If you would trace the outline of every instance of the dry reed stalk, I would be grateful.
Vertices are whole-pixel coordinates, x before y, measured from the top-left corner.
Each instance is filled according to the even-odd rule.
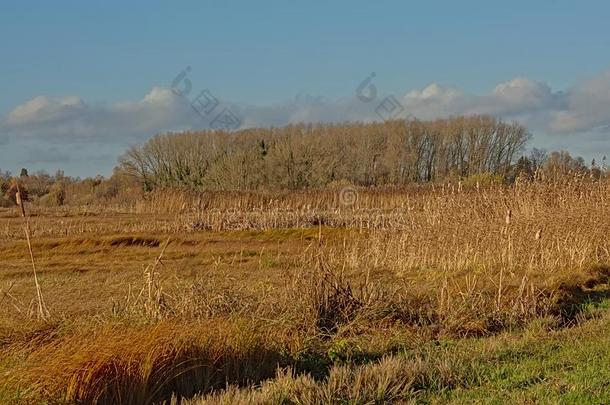
[[[162,264],[162,259],[172,237],[168,237],[159,255],[155,260],[151,269],[149,263],[144,272],[146,277],[148,296],[147,302],[145,306],[148,314],[154,317],[158,317],[160,313],[161,289],[158,285],[155,279],[157,265]]]
[[[5,291],[1,290],[0,291],[1,295],[2,293],[2,297],[0,300],[0,304],[2,304],[7,297],[11,299],[13,307],[17,310],[18,313],[22,313],[22,311],[19,305],[18,306],[19,302],[11,293],[11,289],[12,290],[15,284],[14,280]]]
[[[39,319],[45,320],[49,318],[50,314],[45,304],[41,288],[38,280],[37,271],[34,258],[30,234],[31,234],[28,217],[26,213],[24,202],[21,197],[21,192],[18,181],[15,181],[16,191],[15,199],[17,204],[20,208],[21,214],[24,224],[24,229],[28,246],[36,289],[38,305],[38,315]]]
[[[2,293],[2,299],[0,299],[0,304],[2,304],[2,303],[6,297],[10,294],[10,292],[14,286],[15,282],[13,281],[9,286],[6,291],[0,290],[0,293]]]

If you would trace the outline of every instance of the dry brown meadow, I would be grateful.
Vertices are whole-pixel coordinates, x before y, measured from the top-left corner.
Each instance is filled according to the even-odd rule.
[[[527,334],[535,325],[554,339],[582,328],[608,327],[607,315],[595,315],[586,308],[608,301],[610,269],[610,181],[579,177],[556,181],[517,183],[511,187],[444,184],[406,188],[348,189],[354,198],[346,204],[343,187],[279,193],[194,193],[160,190],[129,204],[48,208],[26,205],[37,274],[48,315],[39,310],[23,222],[16,207],[0,210],[0,399],[4,402],[151,403],[188,398],[215,403],[309,403],[351,401],[358,403],[445,399],[451,389],[476,386],[477,362],[491,361],[511,334]],[[445,341],[456,342],[461,351],[443,348],[442,357],[437,354]]]

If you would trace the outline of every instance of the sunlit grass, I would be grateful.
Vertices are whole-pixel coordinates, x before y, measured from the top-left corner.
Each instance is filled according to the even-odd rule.
[[[436,401],[554,402],[561,398],[583,402],[608,402],[602,386],[610,381],[604,362],[608,360],[608,339],[601,331],[608,326],[610,263],[610,182],[580,179],[558,183],[538,183],[457,191],[449,186],[422,190],[363,190],[357,207],[333,207],[334,190],[282,194],[277,199],[255,194],[229,196],[226,208],[202,213],[188,207],[199,198],[191,193],[153,196],[128,215],[105,209],[67,221],[55,211],[43,208],[32,221],[34,253],[51,318],[44,323],[32,316],[33,291],[26,245],[11,215],[0,218],[0,402],[65,401],[109,403],[144,403],[197,395],[226,403],[250,400],[299,402]],[[184,207],[171,214],[164,207]]]

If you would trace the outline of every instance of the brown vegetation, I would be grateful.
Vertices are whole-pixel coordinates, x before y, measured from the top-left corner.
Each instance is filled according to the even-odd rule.
[[[529,137],[525,128],[516,123],[507,124],[489,116],[476,116],[426,122],[391,121],[386,123],[325,125],[297,125],[274,129],[250,129],[231,133],[219,131],[192,132],[181,134],[157,135],[142,145],[132,146],[121,159],[123,170],[137,177],[146,190],[162,187],[181,187],[217,190],[296,189],[324,186],[342,180],[364,186],[393,184],[402,185],[414,182],[437,181],[450,177],[466,177],[477,174],[490,173],[505,176],[514,160],[523,149]]]
[[[370,373],[387,372],[398,399],[414,395],[442,367],[420,359],[396,375],[404,360],[390,358],[375,369],[329,369],[332,365],[365,363],[399,351],[411,350],[425,342],[454,337],[485,336],[525,327],[532,320],[545,319],[556,329],[580,322],[582,304],[606,297],[610,258],[606,240],[610,230],[610,182],[585,175],[540,181],[481,185],[439,184],[406,188],[356,189],[358,201],[348,207],[340,201],[341,188],[289,192],[237,193],[156,192],[130,205],[90,208],[84,216],[81,208],[32,207],[32,247],[51,318],[43,322],[29,316],[35,295],[28,266],[27,246],[14,209],[2,212],[0,338],[4,389],[17,394],[20,399],[46,398],[105,403],[140,403],[209,391],[230,384],[244,385],[274,377],[277,367],[290,367],[296,375],[329,376],[323,386],[302,377],[312,399],[355,386],[357,380],[368,386]],[[358,390],[346,395],[351,398],[369,398]]]
[[[476,363],[493,363],[500,354],[442,350],[443,341],[493,337],[538,326],[557,333],[598,316],[586,309],[609,300],[610,260],[610,183],[605,165],[587,164],[565,152],[534,151],[528,156],[518,156],[528,136],[522,127],[483,116],[428,122],[294,126],[278,129],[160,135],[129,150],[111,178],[81,179],[23,171],[18,178],[0,172],[0,388],[0,402],[156,403],[201,395],[192,401],[259,403],[386,402],[418,399],[434,390],[442,393],[480,381]]]

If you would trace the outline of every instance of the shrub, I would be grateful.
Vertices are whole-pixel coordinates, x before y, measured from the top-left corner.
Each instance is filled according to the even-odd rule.
[[[13,206],[14,204],[11,200],[3,195],[0,195],[0,207],[3,208],[8,208]]]
[[[38,202],[41,206],[50,207],[55,207],[64,205],[65,195],[65,187],[63,182],[55,182],[51,187],[48,193],[40,197]]]

